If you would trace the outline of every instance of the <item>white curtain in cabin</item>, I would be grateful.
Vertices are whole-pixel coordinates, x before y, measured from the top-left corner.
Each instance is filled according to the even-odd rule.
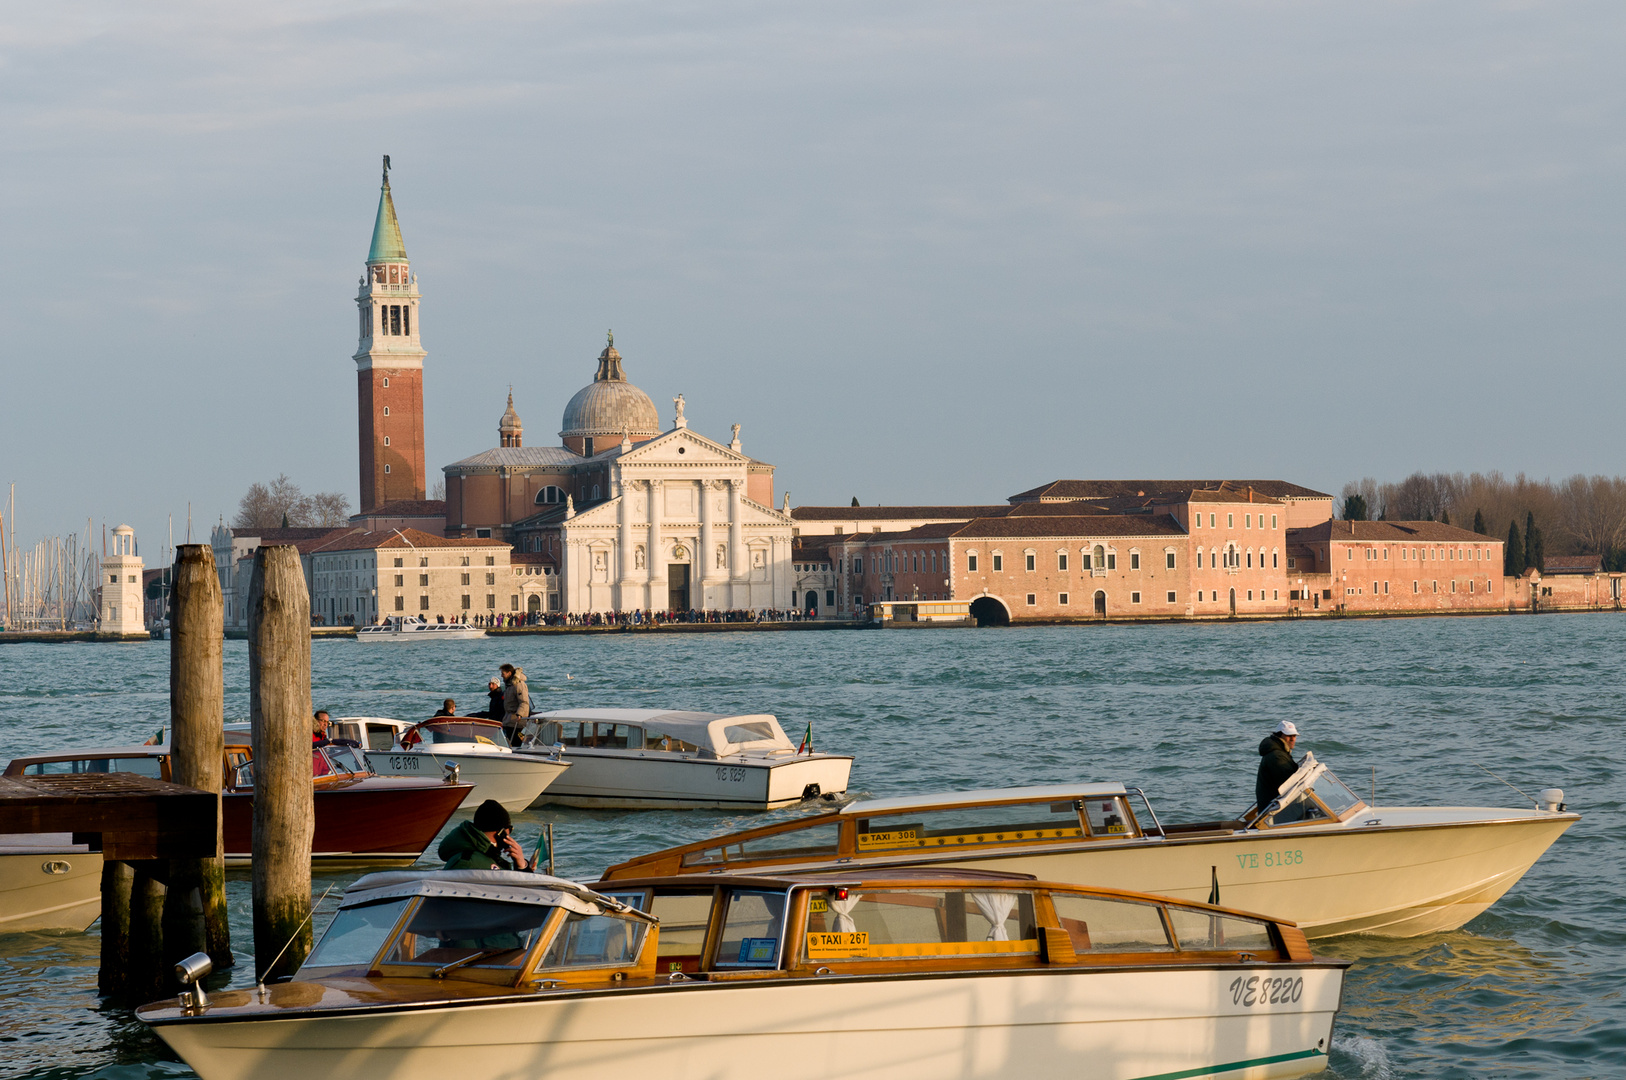
[[[827,902],[829,908],[835,915],[834,931],[840,933],[847,933],[856,931],[856,923],[851,914],[861,899],[860,895],[852,894],[846,899],[836,899],[832,893]]]
[[[968,894],[981,914],[991,923],[991,929],[986,941],[1006,941],[1010,940],[1005,923],[1018,902],[1018,895],[1009,893],[995,893],[973,892]]]

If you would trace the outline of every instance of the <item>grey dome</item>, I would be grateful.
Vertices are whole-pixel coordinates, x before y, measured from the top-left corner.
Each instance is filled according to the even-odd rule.
[[[647,394],[627,381],[620,364],[620,355],[611,344],[599,356],[599,367],[593,382],[576,393],[568,403],[563,415],[561,437],[617,437],[629,432],[634,440],[653,438],[661,433],[656,407]]]

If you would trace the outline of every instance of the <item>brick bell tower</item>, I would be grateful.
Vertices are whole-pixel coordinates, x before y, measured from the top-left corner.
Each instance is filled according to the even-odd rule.
[[[411,273],[389,185],[390,158],[383,157],[383,181],[370,252],[357,296],[360,336],[354,359],[357,365],[360,484],[360,512],[365,513],[396,500],[423,500],[426,495],[422,379],[425,352],[420,343],[419,293],[415,276]]]

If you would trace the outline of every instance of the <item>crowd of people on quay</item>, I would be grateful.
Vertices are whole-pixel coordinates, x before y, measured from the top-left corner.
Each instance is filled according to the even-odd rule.
[[[688,623],[774,623],[808,621],[817,618],[817,610],[787,610],[765,608],[759,609],[645,611],[640,608],[630,612],[552,613],[534,611],[521,613],[460,615],[449,617],[443,614],[424,619],[442,625],[450,623],[487,628],[517,628],[543,626],[575,627],[649,626]],[[333,625],[352,626],[357,624],[353,615],[344,615],[335,620]],[[319,615],[312,617],[312,626],[327,625],[327,618]]]

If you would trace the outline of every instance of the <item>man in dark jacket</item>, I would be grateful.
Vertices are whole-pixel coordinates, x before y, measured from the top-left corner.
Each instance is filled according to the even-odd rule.
[[[1261,759],[1256,778],[1256,805],[1261,811],[1276,798],[1281,785],[1297,771],[1298,763],[1291,757],[1298,733],[1295,725],[1288,721],[1281,721],[1272,732],[1258,745]]]
[[[437,856],[445,860],[444,870],[532,870],[521,847],[513,837],[510,815],[500,803],[494,800],[487,800],[480,805],[471,821],[465,821],[445,837],[437,849]]]

